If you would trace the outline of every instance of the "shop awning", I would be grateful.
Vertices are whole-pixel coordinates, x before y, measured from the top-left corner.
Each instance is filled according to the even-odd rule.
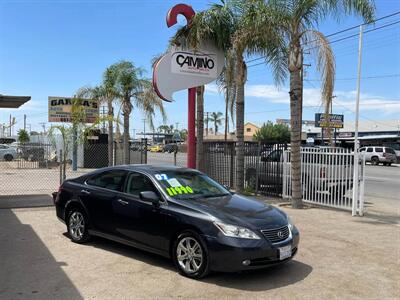
[[[1,95],[0,93],[0,108],[18,108],[25,103],[31,99],[31,96],[15,96]]]

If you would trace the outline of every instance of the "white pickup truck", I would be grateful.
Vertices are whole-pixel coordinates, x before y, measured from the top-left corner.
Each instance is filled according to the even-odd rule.
[[[317,194],[326,195],[337,199],[342,198],[348,190],[352,188],[354,161],[353,154],[341,148],[333,148],[323,147],[321,148],[302,148],[301,152],[302,160],[302,182],[303,198],[315,199]],[[248,186],[255,190],[262,191],[270,188],[283,190],[283,177],[286,176],[286,180],[290,181],[290,153],[284,154],[283,150],[275,150],[261,155],[256,163],[246,165],[245,179]],[[284,163],[284,155],[288,156]]]

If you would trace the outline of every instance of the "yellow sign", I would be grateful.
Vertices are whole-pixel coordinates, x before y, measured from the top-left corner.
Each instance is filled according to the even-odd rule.
[[[49,122],[71,122],[71,118],[72,100],[74,98],[64,97],[48,97],[48,112]],[[89,99],[79,99],[80,105],[84,111],[85,119],[82,121],[85,123],[94,123],[99,115],[99,106],[97,100]]]

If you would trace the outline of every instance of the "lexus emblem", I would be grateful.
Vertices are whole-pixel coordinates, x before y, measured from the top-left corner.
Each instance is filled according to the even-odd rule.
[[[279,238],[283,238],[284,236],[284,235],[282,231],[278,231],[277,234],[277,235]]]

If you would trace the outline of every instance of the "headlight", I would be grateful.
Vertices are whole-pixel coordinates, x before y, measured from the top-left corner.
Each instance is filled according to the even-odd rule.
[[[287,220],[289,229],[292,230],[294,226],[292,221],[290,217],[288,216],[287,215]]]
[[[232,225],[216,222],[214,223],[221,232],[226,236],[239,238],[252,239],[260,239],[260,237],[255,233],[249,229],[243,227]]]

